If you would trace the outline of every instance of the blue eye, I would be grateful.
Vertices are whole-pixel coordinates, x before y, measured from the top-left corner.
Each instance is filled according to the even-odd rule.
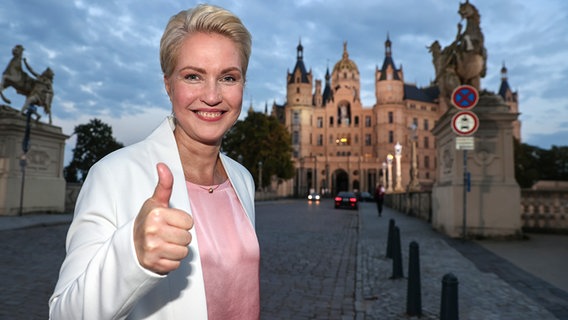
[[[199,78],[200,77],[196,74],[188,74],[184,76],[184,79],[189,80],[198,80]]]

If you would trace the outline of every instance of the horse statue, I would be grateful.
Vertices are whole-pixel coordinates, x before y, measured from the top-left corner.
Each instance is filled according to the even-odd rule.
[[[450,97],[452,93],[461,83],[461,81],[456,71],[456,67],[455,56],[448,54],[449,48],[442,49],[440,44],[438,41],[434,41],[431,46],[427,47],[432,56],[432,60],[435,70],[436,77],[434,81],[438,86],[440,93],[439,95],[445,103],[446,107],[451,104]]]
[[[456,67],[457,73],[463,84],[471,85],[480,91],[480,79],[486,75],[486,67],[487,53],[484,44],[484,36],[480,27],[480,14],[476,8],[466,0],[465,4],[460,2],[459,13],[462,19],[466,19],[467,23],[465,29],[462,33],[462,24],[458,22],[458,31],[455,42]]]
[[[435,82],[438,86],[440,90],[440,95],[444,100],[448,101],[451,94],[456,87],[462,84],[471,85],[480,91],[480,79],[486,75],[486,68],[487,54],[484,45],[484,37],[480,27],[480,14],[476,8],[466,0],[466,3],[460,3],[458,12],[461,18],[466,20],[467,23],[464,31],[462,23],[458,23],[458,31],[455,40],[448,46],[443,49],[438,41],[436,41],[426,48],[431,52],[436,74]]]
[[[17,93],[27,97],[21,109],[22,114],[26,112],[30,105],[36,105],[44,108],[45,113],[49,115],[49,124],[52,124],[51,109],[51,105],[53,97],[53,81],[54,73],[49,67],[41,74],[36,73],[29,65],[23,55],[24,48],[20,45],[16,45],[11,52],[13,56],[0,79],[0,98],[10,105],[11,101],[4,96],[3,91],[9,87],[13,87]],[[34,77],[27,74],[22,67],[22,60],[28,70]],[[41,116],[35,111],[33,111],[37,121]]]

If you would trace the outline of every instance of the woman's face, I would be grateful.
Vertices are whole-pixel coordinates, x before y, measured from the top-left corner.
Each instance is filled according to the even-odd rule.
[[[168,78],[164,78],[166,89],[172,103],[173,111],[177,120],[176,135],[177,139],[188,139],[208,145],[220,145],[221,139],[237,120],[241,110],[244,81],[241,62],[236,44],[228,38],[219,34],[198,32],[188,35],[183,41],[173,74]]]

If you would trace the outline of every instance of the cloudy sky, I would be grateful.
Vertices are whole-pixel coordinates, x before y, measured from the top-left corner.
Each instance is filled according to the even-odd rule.
[[[24,57],[39,74],[48,66],[55,71],[54,87],[53,122],[70,135],[76,125],[83,124],[96,117],[112,126],[115,137],[124,144],[130,144],[143,138],[169,113],[170,106],[163,87],[158,58],[159,39],[170,16],[202,1],[156,0],[104,0],[100,1],[72,0],[2,0],[0,4],[0,67],[4,68],[10,60],[13,46],[21,43],[25,48]],[[374,94],[373,80],[375,68],[381,65],[384,58],[384,43],[388,33],[392,42],[393,57],[397,66],[403,66],[406,81],[426,87],[435,75],[426,46],[438,39],[444,47],[451,43],[457,32],[459,0],[370,0],[348,1],[326,0],[220,0],[212,3],[225,7],[239,15],[253,35],[253,47],[244,99],[244,113],[252,103],[255,110],[264,110],[265,103],[285,103],[286,72],[293,68],[296,60],[296,47],[301,39],[306,67],[312,69],[315,78],[323,80],[327,66],[331,68],[342,56],[343,42],[347,41],[350,58],[355,61],[361,74],[362,99],[364,106],[372,107]],[[500,82],[500,70],[503,63],[508,67],[509,85],[519,93],[523,142],[545,148],[568,145],[568,62],[568,0],[470,0],[481,12],[481,25],[488,54],[488,74],[481,82],[484,89],[497,92]],[[24,99],[9,87],[4,94],[13,101],[13,106],[20,108]],[[69,138],[66,149],[66,164],[70,158],[76,140]]]

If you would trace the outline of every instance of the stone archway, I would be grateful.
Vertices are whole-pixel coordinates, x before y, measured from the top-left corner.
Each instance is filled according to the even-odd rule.
[[[348,174],[345,170],[341,169],[337,169],[333,174],[333,183],[332,192],[335,196],[339,191],[348,191],[349,189],[349,179]]]

